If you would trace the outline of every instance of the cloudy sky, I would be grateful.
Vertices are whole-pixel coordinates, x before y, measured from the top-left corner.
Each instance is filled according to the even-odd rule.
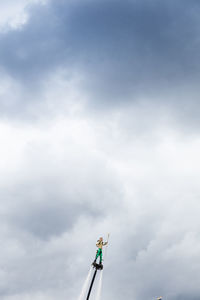
[[[103,300],[152,300],[159,296],[166,300],[198,300],[200,293],[200,185],[200,105],[199,101],[200,87],[200,0],[1,0],[0,5],[0,222],[0,299],[5,300],[77,300],[83,283],[95,254],[95,245],[97,238],[111,234],[104,272]]]

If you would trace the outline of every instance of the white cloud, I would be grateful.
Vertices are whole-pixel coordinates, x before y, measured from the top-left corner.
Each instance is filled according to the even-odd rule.
[[[28,7],[31,5],[36,4],[45,4],[48,2],[45,0],[19,0],[15,1],[9,0],[2,0],[0,3],[0,30],[2,31],[6,31],[10,29],[20,29],[28,20],[29,15],[28,11]]]
[[[199,243],[198,231],[199,225],[199,163],[200,141],[199,135],[187,136],[176,128],[171,128],[170,124],[159,122],[159,127],[134,133],[134,126],[127,131],[127,118],[132,117],[139,123],[144,110],[131,108],[120,112],[116,112],[103,119],[98,115],[94,118],[83,109],[73,109],[73,101],[68,100],[71,114],[65,115],[61,108],[52,113],[51,100],[59,94],[60,107],[67,111],[64,94],[67,92],[60,81],[53,94],[53,88],[48,90],[45,103],[50,105],[44,118],[30,123],[15,121],[1,121],[0,128],[1,149],[0,154],[3,159],[1,163],[0,181],[3,194],[1,211],[4,216],[1,220],[1,230],[7,226],[2,235],[1,263],[6,261],[8,266],[1,275],[5,286],[12,284],[14,288],[11,292],[14,296],[5,296],[5,300],[16,299],[21,295],[23,299],[41,299],[51,299],[52,295],[65,299],[67,294],[70,300],[77,295],[88,266],[93,258],[95,250],[95,240],[99,235],[111,230],[111,241],[107,266],[104,298],[129,299],[143,297],[150,299],[155,295],[176,295],[180,290],[191,294],[195,284],[186,284],[184,278],[188,278],[188,272],[192,265],[190,277],[194,283],[199,279],[198,255]],[[63,227],[61,232],[43,240],[37,234],[42,227],[42,219],[37,217],[44,208],[47,216],[49,206],[53,205],[55,224],[59,222],[55,213],[68,207],[72,215],[77,208],[70,209],[69,205],[82,204],[93,210],[89,216],[78,210],[78,216],[71,229]],[[119,264],[126,277],[122,281],[117,271]],[[95,210],[106,212],[100,217],[93,215]],[[40,220],[40,227],[33,228],[34,220]],[[117,282],[118,288],[111,289],[113,282]],[[69,98],[78,94],[71,91]],[[86,244],[79,249],[83,239]],[[41,280],[36,279],[39,272]],[[51,284],[52,290],[47,289]],[[52,286],[53,279],[56,284]],[[6,251],[12,247],[12,251]]]
[[[200,191],[199,184],[200,166],[199,162],[200,142],[199,132],[192,135],[177,123],[172,107],[161,103],[168,103],[166,95],[161,102],[147,99],[133,105],[120,103],[108,108],[105,100],[103,109],[99,113],[95,105],[99,100],[96,90],[93,94],[95,108],[88,104],[87,87],[84,91],[84,77],[79,71],[73,72],[69,66],[68,71],[63,70],[55,71],[53,75],[41,79],[37,90],[25,88],[26,82],[20,84],[10,76],[1,73],[0,95],[1,99],[0,144],[0,189],[1,193],[0,222],[1,251],[0,256],[0,290],[2,299],[6,300],[75,299],[95,253],[95,241],[98,236],[111,232],[111,237],[105,269],[104,299],[144,299],[151,300],[157,295],[162,295],[174,300],[180,293],[192,295],[200,293],[199,286],[200,263],[198,255],[200,246],[199,227]],[[28,19],[28,8],[30,4],[46,2],[34,1],[22,1],[14,4],[7,1],[0,4],[2,16],[1,28],[20,28]]]

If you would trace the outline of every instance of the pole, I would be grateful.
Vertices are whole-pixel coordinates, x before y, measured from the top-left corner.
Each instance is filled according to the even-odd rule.
[[[97,270],[96,268],[92,279],[88,293],[86,300],[89,300],[90,295],[93,285],[96,275],[97,271]]]

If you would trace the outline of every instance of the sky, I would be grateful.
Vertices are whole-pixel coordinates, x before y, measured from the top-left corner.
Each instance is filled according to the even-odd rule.
[[[0,213],[0,299],[5,300],[69,300],[78,299],[84,281],[96,251],[96,240],[102,235],[105,240],[109,231],[110,237],[107,255],[104,263],[103,300],[152,300],[159,296],[166,300],[198,300],[200,293],[200,201],[200,158],[200,105],[199,101],[200,87],[200,4],[198,0],[105,0],[1,0],[0,7]]]

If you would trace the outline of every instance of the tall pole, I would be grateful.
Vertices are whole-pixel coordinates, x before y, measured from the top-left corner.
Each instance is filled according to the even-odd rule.
[[[93,285],[96,275],[97,271],[97,270],[96,268],[92,279],[88,293],[86,300],[89,300],[90,295]]]

